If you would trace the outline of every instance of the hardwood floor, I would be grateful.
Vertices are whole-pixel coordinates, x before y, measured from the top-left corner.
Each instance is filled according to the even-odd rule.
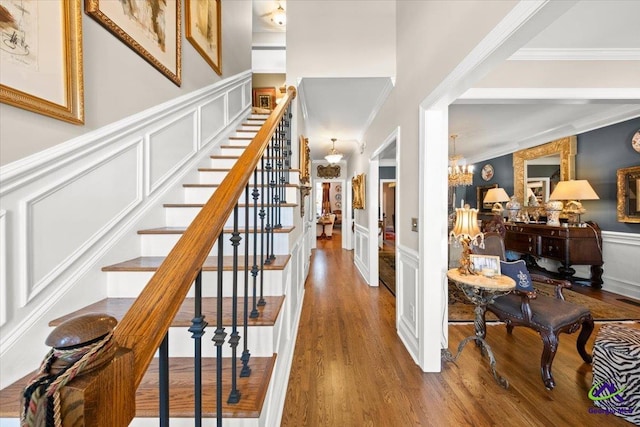
[[[340,249],[340,239],[319,241],[312,258],[281,426],[562,426],[619,426],[631,424],[616,416],[589,413],[592,404],[587,395],[591,385],[591,366],[583,363],[575,348],[577,334],[561,334],[561,342],[552,367],[557,386],[553,391],[546,390],[540,377],[539,366],[542,345],[539,335],[525,328],[515,328],[513,335],[507,335],[504,325],[488,326],[487,338],[495,354],[498,370],[511,384],[508,390],[501,388],[492,377],[487,360],[472,343],[467,346],[455,364],[443,362],[442,373],[424,373],[414,362],[396,333],[395,320],[395,298],[383,287],[368,287],[354,267],[352,252]],[[449,326],[449,349],[455,353],[458,342],[473,333],[473,325]],[[591,351],[599,326],[595,327],[587,348]]]

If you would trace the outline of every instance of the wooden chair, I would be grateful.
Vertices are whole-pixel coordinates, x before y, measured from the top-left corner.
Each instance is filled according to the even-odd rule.
[[[508,275],[516,281],[516,289],[507,295],[496,298],[487,308],[506,324],[508,334],[512,333],[514,326],[525,326],[538,332],[542,338],[543,348],[541,359],[541,376],[546,388],[553,389],[555,384],[552,374],[552,365],[559,343],[559,333],[573,333],[582,327],[577,342],[577,351],[586,363],[592,363],[592,356],[586,352],[585,345],[594,328],[593,318],[588,308],[570,303],[565,301],[561,289],[572,287],[569,281],[551,279],[541,275],[530,274],[524,261],[506,262],[504,244],[501,236],[497,233],[486,233],[485,240],[485,249],[472,248],[474,253],[482,253],[488,255],[496,255],[501,257],[501,274]],[[533,286],[534,282],[550,284],[555,286],[555,297],[538,294]]]

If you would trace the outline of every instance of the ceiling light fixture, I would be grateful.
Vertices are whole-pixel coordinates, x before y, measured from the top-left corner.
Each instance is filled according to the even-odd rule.
[[[332,143],[332,147],[328,154],[324,158],[331,164],[335,164],[339,162],[342,158],[344,156],[335,149],[335,144],[336,138],[331,139]]]
[[[275,23],[280,26],[285,26],[286,24],[286,13],[285,11],[279,3],[278,9],[272,13],[272,15],[271,20]]]
[[[468,186],[472,184],[473,180],[473,166],[464,164],[462,165],[458,165],[458,161],[462,159],[462,156],[455,154],[455,141],[458,136],[454,134],[450,136],[453,140],[453,156],[449,157],[448,178],[448,184],[450,187],[463,186]]]

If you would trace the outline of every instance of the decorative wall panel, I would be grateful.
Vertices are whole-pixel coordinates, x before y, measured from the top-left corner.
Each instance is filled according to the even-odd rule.
[[[148,157],[144,160],[148,165],[147,195],[152,193],[172,176],[175,171],[180,168],[197,152],[198,146],[196,139],[196,120],[197,116],[195,110],[164,124],[159,128],[149,133],[147,137],[147,148],[145,152]]]
[[[32,194],[22,201],[21,217],[23,246],[21,292],[23,306],[52,281],[66,268],[86,251],[94,242],[108,232],[116,223],[142,201],[140,160],[141,152],[141,141],[137,140],[122,149],[98,161],[79,173],[64,178],[59,181]],[[87,207],[91,207],[91,215],[86,215]]]
[[[398,245],[396,267],[399,273],[396,288],[396,304],[397,326],[399,333],[412,357],[418,361],[419,347],[418,348],[419,339],[418,316],[416,312],[418,297],[418,276],[419,258],[416,252],[408,248]]]
[[[215,137],[225,125],[226,120],[224,96],[220,96],[204,104],[200,109],[200,140],[201,146],[205,145]]]

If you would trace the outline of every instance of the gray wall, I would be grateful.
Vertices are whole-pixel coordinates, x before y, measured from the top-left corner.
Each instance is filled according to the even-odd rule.
[[[598,223],[602,230],[632,233],[640,233],[640,224],[621,223],[617,221],[616,207],[617,203],[617,169],[640,165],[640,154],[631,147],[631,139],[634,133],[640,129],[640,117],[606,127],[577,135],[576,179],[587,179],[601,199],[592,201],[582,201],[587,213],[581,219]],[[461,198],[467,199],[474,208],[476,200],[476,187],[491,184],[497,184],[505,189],[509,195],[513,195],[513,172],[512,155],[510,154],[476,164],[473,185],[462,190],[458,187],[456,194],[456,206],[459,206]],[[484,181],[478,172],[488,162],[494,167],[495,175],[490,181]]]
[[[379,179],[396,179],[396,167],[394,166],[383,166],[379,167]]]

